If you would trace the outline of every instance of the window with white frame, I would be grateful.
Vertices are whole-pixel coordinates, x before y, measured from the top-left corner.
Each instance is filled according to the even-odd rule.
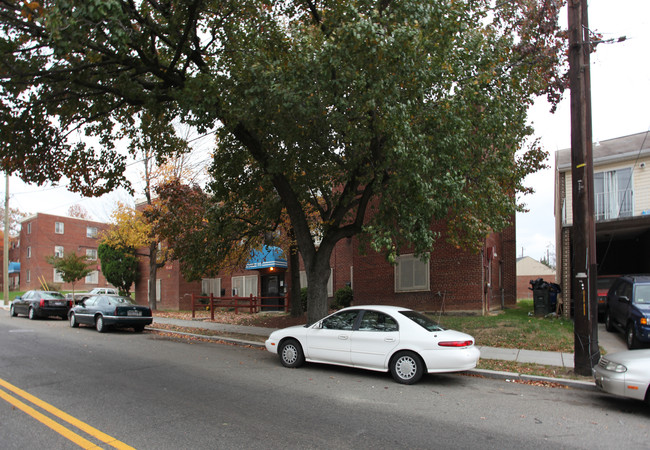
[[[395,269],[395,292],[426,291],[430,290],[429,281],[429,260],[423,261],[412,254],[408,255],[402,255],[397,258]]]
[[[64,223],[62,222],[55,222],[55,234],[64,234]]]
[[[250,295],[257,296],[257,285],[258,275],[251,275],[249,276],[242,276],[232,277],[232,296],[245,297],[249,297]]]
[[[85,278],[85,283],[88,284],[98,284],[99,280],[99,272],[96,270],[87,275]]]
[[[92,260],[93,261],[97,260],[97,249],[86,249],[86,256],[88,260]]]
[[[63,258],[64,256],[64,247],[62,246],[55,246],[54,252],[54,256],[57,258]]]
[[[202,294],[207,295],[212,295],[217,297],[221,297],[221,278],[202,278]]]
[[[334,294],[333,289],[333,269],[330,269],[330,275],[328,280],[327,289],[327,293],[328,297],[333,297]],[[300,285],[301,289],[307,287],[308,285],[306,273],[306,271],[300,271]]]
[[[90,238],[97,238],[98,232],[98,231],[97,227],[87,227],[87,237]]]
[[[633,211],[632,168],[629,167],[610,171],[594,173],[594,192],[595,214],[596,220],[607,220],[616,219],[622,217],[632,217]]]
[[[56,283],[64,283],[63,276],[62,278],[62,273],[56,269],[54,269],[53,276],[53,281]]]
[[[30,270],[26,270],[26,282],[29,283],[31,282],[31,272]]]
[[[31,222],[27,224],[27,234],[31,234],[32,230],[32,226]]]
[[[27,258],[31,258],[32,255],[31,246],[28,246],[27,249],[26,254],[27,252]]]

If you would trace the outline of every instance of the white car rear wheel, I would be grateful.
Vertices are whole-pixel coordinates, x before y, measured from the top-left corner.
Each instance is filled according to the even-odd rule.
[[[390,371],[395,381],[401,384],[414,384],[420,380],[424,373],[424,364],[418,355],[409,351],[402,351],[393,356],[390,363]]]

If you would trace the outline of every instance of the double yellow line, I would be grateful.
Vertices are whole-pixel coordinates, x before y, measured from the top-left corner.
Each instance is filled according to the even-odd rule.
[[[16,395],[21,397],[26,400],[93,437],[117,449],[132,449],[134,448],[96,429],[32,395],[0,378],[0,386]],[[102,448],[48,417],[15,397],[0,389],[0,397],[9,403],[81,447],[85,449],[93,449]]]

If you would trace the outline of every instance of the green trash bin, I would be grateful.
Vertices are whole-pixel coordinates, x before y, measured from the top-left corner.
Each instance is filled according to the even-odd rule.
[[[534,301],[534,312],[535,316],[545,316],[551,313],[551,307],[549,299],[550,295],[549,296],[550,291],[548,287],[536,289],[533,291]]]

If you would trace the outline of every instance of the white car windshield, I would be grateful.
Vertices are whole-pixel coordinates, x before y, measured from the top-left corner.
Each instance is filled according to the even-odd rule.
[[[414,311],[400,311],[400,313],[413,321],[427,330],[432,332],[435,331],[442,331],[445,329],[439,325],[439,324],[428,317],[418,312]]]

